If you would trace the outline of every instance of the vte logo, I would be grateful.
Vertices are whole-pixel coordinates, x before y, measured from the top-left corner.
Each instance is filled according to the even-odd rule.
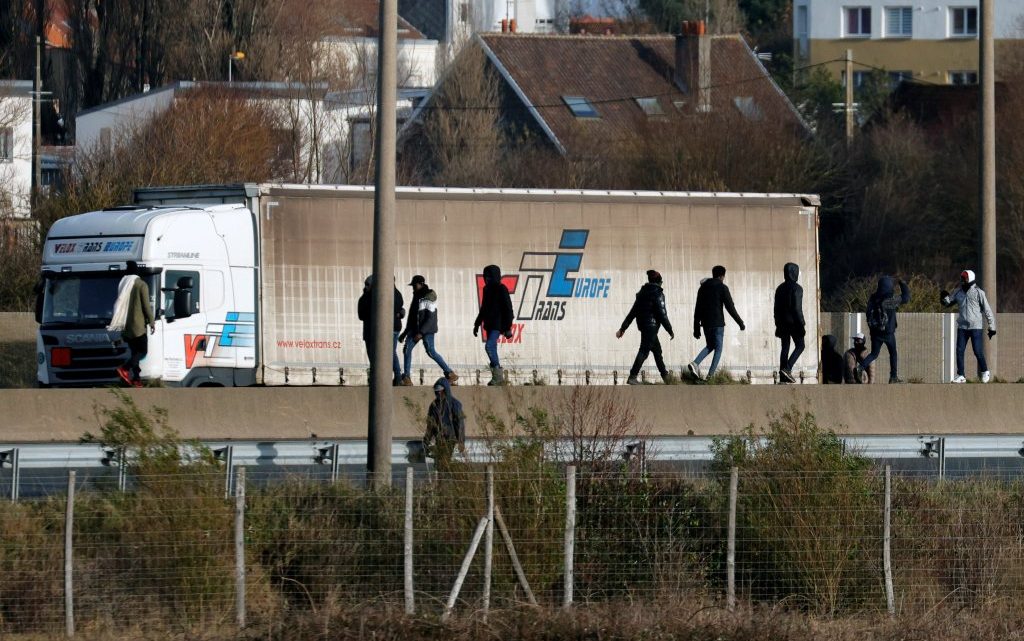
[[[584,253],[589,237],[589,229],[564,229],[556,252],[523,252],[518,274],[504,274],[502,280],[512,296],[516,321],[563,321],[566,317],[569,301],[574,298],[608,298],[611,284],[611,278],[585,278],[575,276],[581,269]],[[506,342],[520,343],[525,323],[516,322],[513,328],[513,338]],[[482,302],[482,295],[485,282],[482,273],[476,276],[478,302]]]

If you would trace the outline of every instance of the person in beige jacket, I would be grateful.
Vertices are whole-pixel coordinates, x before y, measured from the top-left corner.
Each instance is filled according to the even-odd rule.
[[[118,296],[114,306],[113,318],[107,329],[111,331],[119,331],[121,338],[127,345],[130,351],[129,361],[117,369],[118,376],[129,385],[142,387],[140,362],[148,352],[147,325],[150,334],[155,333],[155,323],[148,285],[138,275],[138,264],[134,261],[127,261],[126,274],[118,285]]]

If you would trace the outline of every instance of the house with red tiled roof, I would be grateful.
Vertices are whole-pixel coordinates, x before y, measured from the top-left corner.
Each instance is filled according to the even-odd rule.
[[[681,121],[702,114],[720,114],[792,130],[795,135],[806,135],[809,130],[803,118],[740,35],[706,35],[702,23],[693,23],[683,35],[631,35],[627,36],[478,34],[474,40],[485,56],[487,66],[501,79],[501,122],[521,138],[524,133],[545,141],[562,155],[574,155],[576,140],[628,140],[650,130],[651,123]],[[447,82],[443,77],[432,95],[422,102],[403,132],[403,142],[415,136],[416,123],[431,110],[432,100]]]

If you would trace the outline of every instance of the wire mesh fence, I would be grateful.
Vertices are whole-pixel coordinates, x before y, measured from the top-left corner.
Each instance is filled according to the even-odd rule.
[[[79,625],[114,629],[147,620],[170,627],[267,621],[286,613],[376,602],[420,614],[459,615],[533,603],[543,606],[621,601],[655,603],[668,597],[787,606],[831,615],[864,612],[924,613],[943,603],[969,609],[1019,601],[1024,594],[1024,487],[1018,479],[1000,475],[940,481],[934,475],[892,474],[885,467],[869,466],[813,472],[736,470],[714,469],[695,475],[631,469],[589,470],[551,466],[522,470],[454,465],[380,492],[344,481],[298,478],[248,488],[241,474],[226,497],[223,473],[183,473],[135,476],[124,490],[110,484],[78,483],[72,495],[11,502],[0,515],[0,632],[55,633]]]

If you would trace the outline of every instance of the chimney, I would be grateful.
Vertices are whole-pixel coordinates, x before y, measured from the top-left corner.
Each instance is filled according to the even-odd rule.
[[[707,113],[711,111],[711,38],[706,31],[706,24],[702,21],[683,21],[682,26],[682,33],[675,38],[675,66],[673,80],[682,91],[690,96],[696,112]]]

